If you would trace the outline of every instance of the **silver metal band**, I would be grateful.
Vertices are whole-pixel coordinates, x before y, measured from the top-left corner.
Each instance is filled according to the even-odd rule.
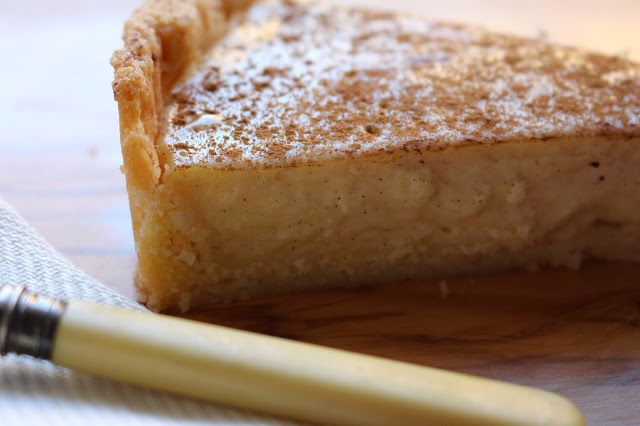
[[[24,286],[18,285],[5,284],[0,286],[0,355],[11,353],[24,354],[44,359],[50,359],[52,353],[54,340],[59,321],[66,307],[66,303],[57,299],[29,292]]]

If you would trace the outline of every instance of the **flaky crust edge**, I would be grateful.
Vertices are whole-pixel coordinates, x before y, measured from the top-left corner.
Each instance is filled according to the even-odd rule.
[[[120,137],[123,160],[123,166],[129,198],[134,236],[140,260],[142,241],[152,238],[153,232],[145,229],[152,220],[146,220],[152,215],[162,177],[162,159],[157,148],[157,141],[162,136],[166,122],[164,109],[175,83],[192,67],[198,64],[204,54],[227,30],[231,16],[247,8],[253,0],[146,0],[125,23],[123,34],[124,47],[113,53],[110,64],[114,67],[113,93],[118,106]],[[141,301],[146,301],[144,278],[138,269],[135,279]]]
[[[155,140],[162,131],[164,106],[174,84],[193,64],[197,63],[207,49],[225,33],[229,16],[247,5],[249,1],[197,0],[148,0],[125,22],[123,38],[124,47],[114,53],[111,62],[114,70],[113,93],[119,109],[120,134],[124,165],[128,186],[148,189],[150,185],[155,185],[160,177],[159,161],[155,146]]]

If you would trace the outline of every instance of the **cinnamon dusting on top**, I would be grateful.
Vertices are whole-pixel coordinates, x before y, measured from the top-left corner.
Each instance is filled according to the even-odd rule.
[[[492,34],[470,26],[427,21],[418,17],[294,2],[265,1],[252,8],[245,18],[211,51],[209,62],[175,89],[165,141],[176,166],[205,165],[218,168],[276,166],[384,151],[435,149],[458,145],[575,136],[640,136],[640,66],[630,61],[557,46],[542,40]]]

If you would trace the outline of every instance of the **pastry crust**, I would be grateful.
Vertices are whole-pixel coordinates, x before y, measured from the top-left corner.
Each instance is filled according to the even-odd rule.
[[[124,48],[115,52],[111,61],[114,71],[113,92],[119,111],[121,145],[128,191],[130,195],[134,232],[138,227],[143,213],[140,206],[160,180],[161,170],[155,141],[162,132],[163,109],[167,95],[173,84],[200,56],[211,44],[223,34],[226,27],[226,18],[222,3],[218,0],[149,0],[133,14],[124,27]]]
[[[164,129],[164,108],[173,85],[193,66],[199,62],[203,53],[226,32],[230,16],[250,6],[251,0],[147,0],[125,23],[123,37],[124,47],[113,54],[111,62],[114,69],[113,94],[118,105],[123,166],[130,202],[132,221],[138,256],[142,256],[139,249],[145,239],[158,239],[143,229],[152,208],[156,203],[156,190],[161,180],[162,170],[157,141]],[[136,280],[137,284],[142,279],[138,270]]]
[[[124,161],[124,168],[128,183],[134,188],[148,189],[159,182],[161,171],[155,142],[163,130],[163,113],[167,98],[175,82],[181,78],[188,69],[199,62],[202,56],[225,32],[232,15],[247,8],[252,2],[248,0],[147,0],[131,17],[125,24],[123,38],[125,47],[115,52],[111,60],[114,70],[113,93],[119,109],[120,132]]]

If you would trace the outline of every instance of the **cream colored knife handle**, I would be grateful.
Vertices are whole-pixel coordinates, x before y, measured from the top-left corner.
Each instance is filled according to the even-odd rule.
[[[546,391],[395,361],[161,315],[133,311],[74,300],[67,304],[57,325],[51,358],[57,364],[95,375],[205,400],[297,419],[336,424],[371,425],[583,425],[584,421],[579,411],[565,398]]]

